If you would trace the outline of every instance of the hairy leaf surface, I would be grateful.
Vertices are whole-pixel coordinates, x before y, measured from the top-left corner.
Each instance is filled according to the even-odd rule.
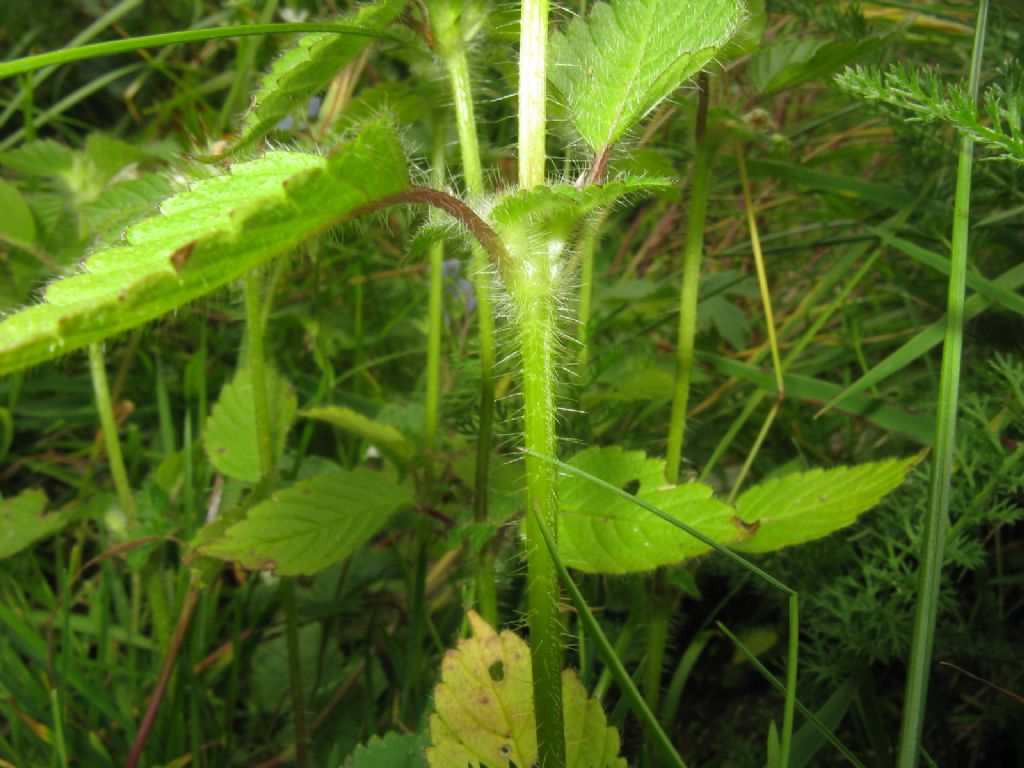
[[[560,506],[558,548],[566,565],[585,572],[615,574],[649,571],[659,566],[678,563],[708,551],[707,545],[628,500],[580,477],[563,475],[559,480],[559,500]],[[647,458],[643,452],[627,450],[614,446],[587,449],[573,456],[569,464],[625,490],[723,544],[730,544],[747,535],[746,527],[736,518],[732,508],[714,498],[710,487],[697,482],[674,485],[666,484],[664,460]]]
[[[407,0],[381,0],[364,6],[348,18],[341,20],[366,30],[366,35],[326,33],[314,33],[303,36],[276,60],[253,96],[252,106],[244,117],[240,137],[235,149],[249,144],[270,132],[285,118],[307,105],[310,98],[327,87],[335,76],[374,40],[372,32],[381,30],[394,20],[407,4]]]
[[[441,682],[434,691],[435,711],[430,718],[431,747],[426,752],[431,768],[528,766],[535,765],[538,758],[529,648],[525,641],[510,631],[496,632],[472,610],[468,615],[474,636],[459,642],[457,649],[446,654],[442,663]],[[626,761],[619,756],[620,738],[616,729],[608,725],[599,701],[589,697],[573,671],[562,672],[564,727],[567,768],[626,768]]]
[[[743,4],[737,0],[614,0],[595,4],[587,17],[574,20],[563,33],[556,34],[551,38],[549,78],[568,107],[579,132],[593,151],[598,152],[615,142],[680,85],[706,65],[738,28],[743,16]]]
[[[255,161],[235,165],[229,174],[201,181],[163,203],[160,214],[137,223],[126,232],[124,244],[98,251],[85,261],[83,272],[50,284],[42,302],[0,321],[0,375],[31,366],[153,320],[188,302],[212,292],[276,256],[289,252],[299,243],[343,221],[374,200],[406,190],[409,183],[404,153],[394,129],[384,122],[368,124],[358,136],[327,157],[297,152],[272,152]]]
[[[273,570],[280,575],[306,575],[315,573],[346,559],[382,528],[394,512],[414,501],[407,489],[395,482],[393,478],[362,468],[317,476],[272,494],[270,498],[249,510],[246,519],[228,528],[222,539],[201,545],[199,553],[236,561],[248,568]]]
[[[816,469],[766,481],[745,491],[737,500],[737,514],[744,522],[758,525],[756,532],[747,539],[732,545],[735,550],[754,553],[767,552],[817,539],[853,523],[860,515],[872,508],[887,494],[901,484],[912,467],[920,460],[920,455],[908,458],[826,469]]]

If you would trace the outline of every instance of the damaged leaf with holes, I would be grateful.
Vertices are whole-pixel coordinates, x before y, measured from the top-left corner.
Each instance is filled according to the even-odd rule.
[[[537,765],[536,729],[532,695],[532,675],[528,644],[511,631],[497,632],[473,611],[468,616],[473,635],[447,652],[442,663],[441,680],[434,693],[435,712],[430,717],[431,746],[426,750],[430,768],[452,768],[457,765],[475,768],[509,768],[513,765],[523,767]],[[620,742],[618,731],[608,725],[600,703],[589,697],[573,671],[565,670],[562,674],[566,765],[570,768],[626,768],[626,761],[619,756]]]

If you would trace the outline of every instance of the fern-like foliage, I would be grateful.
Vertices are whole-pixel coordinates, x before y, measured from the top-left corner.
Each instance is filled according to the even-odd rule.
[[[327,157],[302,152],[271,152],[256,160],[235,165],[229,174],[202,181],[162,203],[159,214],[136,224],[127,230],[123,244],[100,250],[86,260],[82,272],[50,284],[41,303],[0,321],[0,375],[28,367],[142,324],[212,292],[272,258],[287,253],[307,239],[359,213],[375,201],[408,190],[409,179],[405,156],[394,128],[384,120],[368,124],[359,135]]]
[[[936,70],[928,68],[919,69],[903,64],[897,64],[885,69],[870,67],[852,67],[836,78],[837,84],[847,92],[872,101],[880,102],[909,112],[909,120],[924,122],[942,121],[994,152],[1001,158],[1024,164],[1024,75],[1018,65],[1005,69],[1004,84],[996,83],[985,90],[981,107],[970,97],[962,84],[947,84]]]

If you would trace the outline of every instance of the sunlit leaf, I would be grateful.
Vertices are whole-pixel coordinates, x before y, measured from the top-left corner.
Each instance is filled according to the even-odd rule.
[[[756,532],[748,538],[733,545],[736,550],[747,552],[768,552],[820,538],[852,523],[862,514],[875,506],[883,497],[902,483],[907,474],[920,459],[919,455],[908,458],[802,472],[767,481],[751,488],[742,494],[737,501],[737,513],[744,522],[758,526]]]
[[[126,232],[125,244],[100,250],[86,260],[82,273],[49,284],[42,303],[17,313],[0,322],[0,374],[31,366],[155,319],[188,302],[212,292],[272,258],[288,252],[303,241],[345,220],[360,208],[377,199],[409,188],[404,152],[393,128],[383,121],[367,125],[355,139],[341,146],[330,157],[296,152],[271,152],[258,160],[233,166],[230,174],[202,181],[163,203],[160,214],[137,223]]]
[[[253,96],[252,105],[244,118],[238,145],[244,146],[274,130],[281,121],[297,110],[305,108],[311,97],[326,89],[332,79],[375,39],[371,34],[312,33],[301,37],[275,61]],[[408,0],[381,0],[362,6],[356,13],[339,20],[361,28],[368,33],[381,30],[397,17]]]
[[[551,37],[549,77],[571,114],[577,129],[592,150],[599,152],[619,139],[683,82],[699,71],[729,39],[739,26],[744,6],[736,0],[613,0],[595,3],[587,17],[573,20],[563,33],[557,33]]]
[[[619,574],[648,571],[660,566],[677,563],[709,551],[708,546],[689,534],[656,517],[636,504],[580,477],[567,475],[559,478],[559,551],[566,565],[585,572]],[[723,544],[730,544],[747,535],[746,527],[736,519],[733,509],[714,498],[710,487],[697,482],[674,485],[666,483],[664,460],[647,458],[643,453],[613,446],[587,449],[575,455],[567,463],[627,491]]]

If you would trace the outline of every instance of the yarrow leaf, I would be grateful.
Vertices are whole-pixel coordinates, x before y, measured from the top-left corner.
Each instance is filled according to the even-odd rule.
[[[473,611],[468,614],[474,636],[459,642],[457,649],[447,652],[442,662],[441,681],[434,692],[435,713],[430,716],[431,747],[426,750],[430,768],[507,768],[512,765],[525,767],[535,765],[538,759],[530,655],[527,643],[511,631],[497,632]],[[616,728],[608,726],[599,701],[589,697],[573,671],[565,670],[562,674],[566,767],[571,768],[626,768],[626,761],[619,756],[620,738]]]
[[[409,180],[405,156],[395,130],[385,120],[367,124],[357,136],[327,157],[299,152],[271,152],[259,159],[233,166],[229,174],[202,181],[162,203],[160,214],[143,220],[127,230],[124,244],[100,250],[86,260],[82,273],[49,284],[42,302],[0,321],[0,375],[37,364],[155,319],[218,289],[274,257],[290,252],[296,245],[344,221],[378,199],[408,190]]]
[[[553,35],[550,44],[549,78],[566,105],[580,134],[594,152],[602,152],[635,126],[660,102],[709,62],[739,28],[745,8],[739,0],[613,0],[595,4],[587,17],[573,20],[564,32]]]

